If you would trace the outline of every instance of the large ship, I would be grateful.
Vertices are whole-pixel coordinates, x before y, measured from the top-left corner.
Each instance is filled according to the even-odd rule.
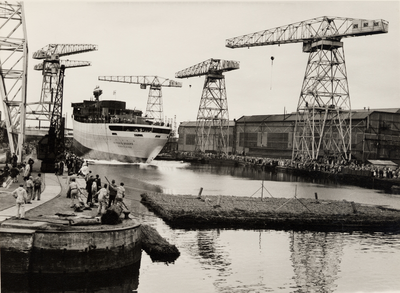
[[[155,121],[143,115],[142,111],[134,109],[126,109],[126,102],[113,100],[99,100],[102,90],[97,88],[93,92],[94,96],[94,100],[85,100],[80,103],[72,103],[73,111],[73,147],[75,154],[87,159],[128,162],[132,163],[139,162],[149,162],[155,158],[163,148],[166,143],[171,132],[171,127],[161,122]]]

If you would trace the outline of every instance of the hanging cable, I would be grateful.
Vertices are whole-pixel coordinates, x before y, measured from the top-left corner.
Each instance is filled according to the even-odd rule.
[[[272,72],[273,66],[274,56],[271,56],[270,60],[271,58],[271,70],[270,85],[270,90],[272,90],[272,75],[273,77]]]

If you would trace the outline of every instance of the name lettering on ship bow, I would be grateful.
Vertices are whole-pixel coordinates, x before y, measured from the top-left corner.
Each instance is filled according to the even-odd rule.
[[[132,146],[133,144],[133,142],[113,142],[116,144],[120,147],[126,148]]]

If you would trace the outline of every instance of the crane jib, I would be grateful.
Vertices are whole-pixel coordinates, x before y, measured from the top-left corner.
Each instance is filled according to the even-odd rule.
[[[293,43],[315,41],[325,39],[332,39],[339,40],[343,38],[388,33],[388,22],[381,19],[376,20],[354,19],[331,17],[332,18],[323,17],[314,19],[257,32],[232,38],[226,40],[226,47],[233,48],[243,48],[247,47]]]

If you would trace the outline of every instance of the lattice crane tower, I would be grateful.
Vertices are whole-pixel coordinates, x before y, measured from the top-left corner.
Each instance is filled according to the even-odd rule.
[[[228,71],[239,69],[239,62],[217,59],[210,59],[176,73],[176,78],[185,78],[206,75],[196,122],[195,147],[195,152],[205,152],[207,149],[219,152],[228,152],[229,138],[229,117],[224,73]]]
[[[50,44],[45,47],[37,51],[33,55],[33,59],[42,59],[43,62],[34,66],[34,69],[42,71],[43,79],[40,100],[38,101],[28,103],[28,109],[26,115],[28,120],[39,121],[39,126],[42,121],[51,122],[51,118],[54,111],[56,116],[61,115],[63,92],[63,84],[60,84],[60,80],[64,81],[64,75],[65,69],[70,68],[82,67],[91,65],[91,62],[84,61],[62,60],[60,57],[87,52],[97,50],[97,45],[77,44]]]
[[[43,63],[36,65],[33,69],[42,71],[43,78],[41,94],[39,102],[33,102],[28,104],[30,110],[26,112],[26,120],[32,120],[39,121],[39,127],[41,121],[49,121],[49,138],[46,146],[47,150],[42,150],[42,155],[51,159],[57,159],[58,155],[63,155],[64,151],[64,121],[62,117],[62,110],[65,68],[73,68],[87,66],[91,66],[90,62],[84,61],[61,60],[60,57],[97,50],[97,45],[85,44],[50,44],[45,47],[37,51],[33,54],[33,58],[43,60]]]
[[[351,159],[351,108],[344,52],[342,38],[388,33],[388,22],[382,19],[370,20],[323,16],[305,21],[237,37],[226,40],[226,47],[237,48],[282,44],[303,42],[303,52],[309,53],[308,61],[297,107],[296,123],[293,140],[293,150],[292,159],[316,159],[323,154],[336,157],[342,156],[347,159]]]
[[[25,133],[25,114],[26,108],[27,86],[28,46],[23,2],[18,2],[14,3],[0,2],[0,37],[1,41],[0,50],[0,93],[2,98],[4,113],[4,119],[7,130],[10,151],[18,156],[18,162],[22,162],[22,151]]]
[[[182,87],[182,83],[172,80],[156,76],[99,76],[99,80],[103,81],[116,82],[135,84],[140,84],[140,89],[146,89],[149,85],[149,92],[147,104],[146,111],[145,115],[149,118],[153,118],[156,122],[163,122],[164,120],[163,114],[162,87]]]

